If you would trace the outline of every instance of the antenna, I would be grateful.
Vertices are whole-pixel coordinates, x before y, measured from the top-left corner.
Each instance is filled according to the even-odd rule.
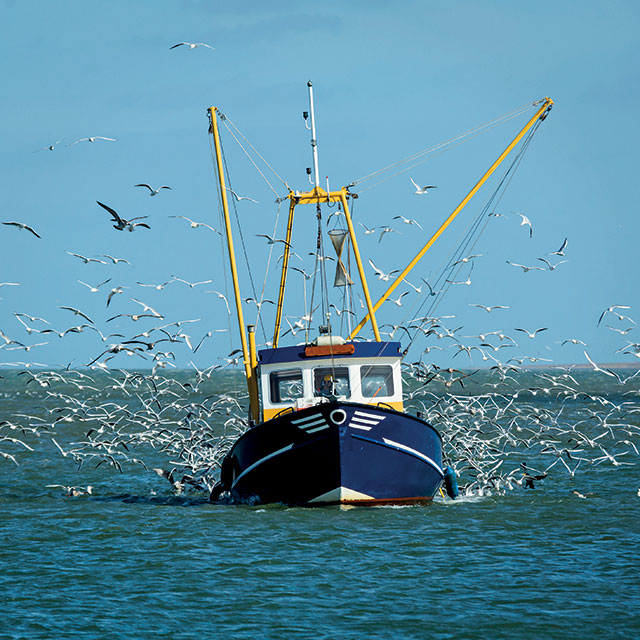
[[[309,89],[310,116],[311,122],[311,144],[313,153],[314,175],[315,186],[319,188],[319,173],[318,164],[317,145],[315,123],[314,108],[313,95],[312,82],[308,81],[307,85]]]

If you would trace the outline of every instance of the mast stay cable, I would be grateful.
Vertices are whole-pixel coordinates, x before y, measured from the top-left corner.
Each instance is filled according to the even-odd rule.
[[[532,139],[542,121],[540,119],[532,128],[523,141],[521,147],[491,195],[476,218],[471,224],[462,240],[451,254],[447,262],[434,282],[433,289],[437,292],[427,310],[425,315],[421,318],[417,317],[431,296],[427,296],[416,312],[414,319],[421,319],[421,324],[412,326],[416,330],[404,352],[405,356],[417,337],[421,333],[424,326],[432,317],[451,285],[446,283],[446,276],[448,271],[453,279],[463,266],[462,262],[455,274],[452,270],[456,263],[462,260],[462,256],[473,250],[489,221],[490,217],[487,213],[494,203],[499,204],[512,180],[524,156],[530,145]],[[484,220],[484,225],[480,226]]]

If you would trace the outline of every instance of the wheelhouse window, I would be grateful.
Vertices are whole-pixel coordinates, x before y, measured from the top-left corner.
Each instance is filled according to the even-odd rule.
[[[360,366],[362,396],[368,398],[393,396],[394,392],[393,377],[393,371],[391,366],[385,365]]]
[[[349,397],[350,393],[349,376],[347,367],[325,367],[314,369],[314,396],[319,397],[326,396]]]
[[[289,370],[273,372],[270,375],[270,391],[272,403],[281,403],[290,401],[303,397],[303,383],[302,372],[299,368],[294,370]]]

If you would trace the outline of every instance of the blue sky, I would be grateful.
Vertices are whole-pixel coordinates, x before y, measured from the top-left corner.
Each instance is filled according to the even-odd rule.
[[[612,304],[632,307],[621,312],[640,322],[636,246],[640,228],[634,191],[638,154],[638,34],[640,7],[636,2],[280,2],[128,1],[51,3],[3,0],[0,5],[3,26],[4,98],[1,105],[3,198],[2,221],[22,221],[43,237],[0,224],[0,282],[19,282],[21,286],[0,286],[0,330],[23,344],[48,343],[28,350],[0,348],[0,362],[88,363],[119,337],[101,340],[95,332],[29,335],[13,313],[43,317],[59,332],[83,321],[61,306],[80,308],[101,330],[131,336],[146,329],[178,320],[200,320],[181,327],[195,345],[211,329],[231,328],[207,338],[195,355],[185,345],[172,344],[178,366],[218,364],[240,343],[223,301],[206,290],[227,291],[219,236],[205,228],[192,229],[179,215],[219,227],[219,215],[205,109],[217,105],[293,188],[307,189],[306,167],[311,165],[309,137],[300,113],[308,109],[306,81],[314,82],[321,176],[337,187],[547,95],[556,105],[538,131],[498,209],[508,217],[491,220],[478,242],[471,286],[453,286],[437,309],[463,337],[500,329],[518,340],[508,355],[548,358],[557,363],[585,363],[584,345],[560,344],[571,337],[584,341],[594,361],[636,362],[635,356],[614,352],[639,338],[632,322],[608,314],[598,328],[600,313]],[[526,121],[526,115],[429,160],[370,191],[361,192],[353,217],[370,227],[392,223],[399,233],[360,237],[362,254],[384,270],[404,267]],[[277,210],[274,195],[228,134],[224,149],[235,189],[260,203],[240,202],[237,208],[258,288],[262,288],[267,258],[265,241],[254,234],[272,233]],[[423,260],[411,281],[433,278],[496,187],[495,181],[483,189]],[[299,209],[294,246],[302,256],[315,247],[314,209]],[[146,215],[152,230],[116,231],[96,200],[114,207],[124,218]],[[505,261],[531,265],[558,248],[567,236],[566,262],[555,270],[523,272]],[[405,321],[418,306],[412,292],[400,307],[387,303],[380,312],[380,322]],[[141,312],[133,297],[161,312],[165,321],[119,319],[105,323],[113,314]],[[434,353],[437,362],[479,367],[483,360],[450,351]],[[132,264],[84,264],[66,251],[91,256],[107,254],[128,259]],[[291,277],[286,314],[300,314],[301,279]],[[177,280],[159,291],[136,283],[161,284],[174,276],[193,282],[213,279],[212,283],[191,287]],[[439,186],[425,197],[414,196],[409,178]],[[172,186],[152,199],[137,183]],[[169,48],[181,41],[209,43],[214,49]],[[66,146],[86,136],[110,136],[116,140]],[[120,353],[112,366],[149,365]],[[533,224],[533,238],[511,211],[525,212]],[[425,231],[391,220],[398,214],[418,220]],[[548,328],[532,341],[514,328]],[[265,296],[276,296],[277,274],[270,271]],[[367,267],[375,299],[385,289]],[[489,314],[470,304],[509,305]],[[265,303],[264,326],[272,327],[273,310]],[[77,280],[93,285],[112,278],[95,294]],[[255,319],[255,308],[245,304],[247,322]],[[111,287],[123,287],[106,308]],[[53,151],[36,151],[61,139]],[[284,234],[284,208],[277,235]],[[422,346],[447,344],[432,338]]]

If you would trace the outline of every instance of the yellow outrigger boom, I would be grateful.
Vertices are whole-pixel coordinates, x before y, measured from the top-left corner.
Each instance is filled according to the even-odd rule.
[[[523,128],[462,201],[454,210],[409,264],[393,282],[372,308],[375,313],[415,266],[443,232],[461,211],[475,194],[534,124],[539,120],[543,120],[553,105],[553,100],[546,97],[536,113]],[[374,317],[370,309],[369,312],[361,322],[353,330],[348,339],[352,340],[364,326],[369,319]]]

